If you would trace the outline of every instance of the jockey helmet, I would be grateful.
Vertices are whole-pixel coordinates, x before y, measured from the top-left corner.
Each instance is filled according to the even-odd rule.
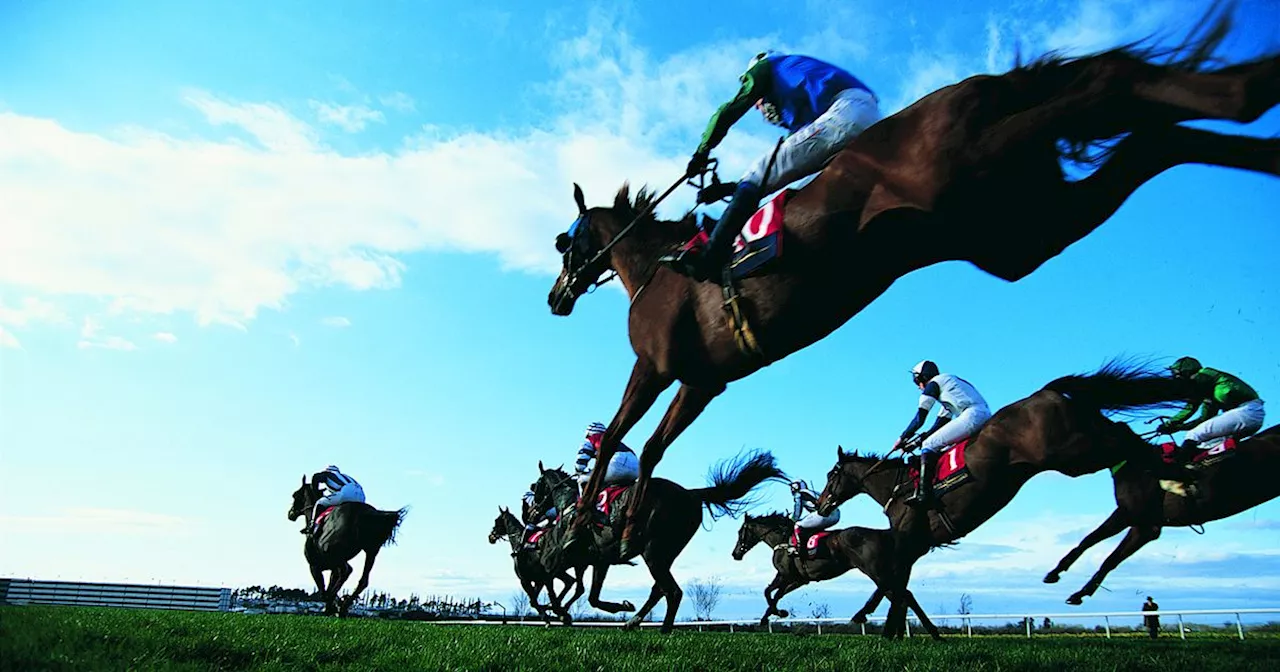
[[[918,383],[926,382],[939,375],[939,370],[937,364],[929,360],[922,360],[913,367],[911,371],[913,382]]]
[[[1175,377],[1186,378],[1190,377],[1203,368],[1200,362],[1194,358],[1189,356],[1184,356],[1175,361],[1169,368]]]
[[[608,429],[605,425],[599,422],[591,422],[588,426],[584,435],[589,438],[594,435],[603,433]]]

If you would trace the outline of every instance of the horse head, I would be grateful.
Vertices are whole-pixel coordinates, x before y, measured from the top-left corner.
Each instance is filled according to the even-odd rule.
[[[499,514],[496,518],[492,529],[488,536],[489,544],[495,544],[498,539],[510,533],[507,522],[511,515],[509,510],[505,507],[499,506]]]
[[[842,446],[837,446],[837,463],[828,473],[827,482],[816,503],[816,509],[819,515],[828,516],[842,503],[865,491],[863,481],[866,471],[866,467],[855,451],[851,453],[844,453]]]
[[[554,315],[565,316],[571,314],[577,299],[594,285],[610,266],[609,257],[600,253],[604,247],[602,228],[611,223],[614,218],[608,209],[600,208],[590,211],[586,208],[582,188],[574,183],[574,197],[578,210],[578,216],[566,232],[558,234],[555,243],[557,251],[562,255],[562,269],[548,297],[548,303]]]
[[[288,513],[288,520],[293,521],[300,516],[308,515],[315,503],[319,499],[317,487],[308,483],[305,474],[301,479],[301,486],[292,494],[292,503]]]
[[[746,553],[763,540],[763,533],[759,528],[759,517],[753,517],[747,513],[739,530],[737,541],[731,555],[736,562],[742,560]]]

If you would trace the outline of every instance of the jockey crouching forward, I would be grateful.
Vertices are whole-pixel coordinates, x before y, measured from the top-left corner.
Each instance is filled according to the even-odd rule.
[[[633,484],[639,477],[639,463],[636,454],[624,444],[619,442],[615,452],[608,464],[602,482],[603,486]],[[586,429],[584,441],[578,452],[575,468],[575,478],[579,485],[580,492],[590,478],[594,467],[590,466],[597,457],[601,440],[608,427],[598,422],[593,422]]]
[[[1169,434],[1189,428],[1182,443],[1175,453],[1175,462],[1185,466],[1197,448],[1214,439],[1230,437],[1240,440],[1257,432],[1265,422],[1264,404],[1255,390],[1234,375],[1204,366],[1193,357],[1181,357],[1169,368],[1174,377],[1191,381],[1201,396],[1158,427],[1161,432]],[[1199,417],[1188,420],[1202,404],[1203,409]]]
[[[895,449],[911,438],[922,425],[932,407],[940,403],[941,407],[935,424],[923,434],[921,467],[917,490],[905,501],[909,504],[927,506],[933,503],[933,487],[940,450],[968,438],[992,416],[986,401],[970,383],[952,374],[940,374],[936,363],[925,359],[912,368],[913,381],[921,391],[916,415],[894,445]]]
[[[822,170],[828,160],[882,117],[876,96],[863,82],[837,66],[806,56],[765,51],[752,58],[745,73],[740,76],[741,86],[736,96],[713,114],[699,145],[687,167],[686,176],[701,175],[708,164],[710,152],[752,105],[760,110],[767,121],[790,131],[774,156],[773,151],[759,158],[737,183],[726,183],[699,193],[698,202],[710,203],[732,194],[732,199],[709,236],[705,249],[691,248],[659,260],[679,272],[699,280],[717,278],[731,257],[733,241],[759,205],[761,197]]]
[[[310,519],[312,524],[300,531],[304,534],[310,534],[318,530],[317,517],[323,508],[336,506],[346,502],[366,502],[365,494],[360,484],[354,479],[344,474],[334,465],[329,465],[324,471],[314,474],[312,483],[318,486],[323,496],[316,502]]]
[[[788,548],[788,554],[793,555],[799,555],[809,536],[816,532],[827,529],[838,523],[840,519],[840,513],[837,509],[827,516],[823,516],[817,513],[817,506],[818,494],[813,491],[804,480],[798,480],[791,483],[790,487],[794,500],[793,520],[795,520],[792,543]]]

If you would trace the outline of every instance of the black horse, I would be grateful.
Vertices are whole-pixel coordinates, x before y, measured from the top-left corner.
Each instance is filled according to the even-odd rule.
[[[533,607],[544,621],[549,623],[551,619],[547,611],[548,606],[565,626],[573,623],[568,609],[584,592],[582,579],[587,567],[587,562],[571,568],[577,576],[572,575],[567,571],[552,573],[542,564],[540,555],[534,550],[524,548],[523,541],[525,526],[515,515],[505,508],[499,506],[499,513],[488,536],[489,544],[495,544],[500,538],[507,538],[510,544],[516,574]],[[537,599],[544,587],[548,595],[549,605],[542,605]],[[553,582],[558,579],[565,585],[557,595]],[[566,602],[562,601],[571,588],[576,588],[576,593]]]
[[[768,480],[781,480],[786,476],[777,468],[774,457],[769,452],[761,452],[720,463],[713,473],[710,487],[690,490],[664,478],[652,479],[649,492],[656,494],[653,504],[640,520],[628,554],[622,552],[623,511],[635,493],[636,485],[629,486],[612,502],[608,516],[596,517],[594,506],[584,514],[593,518],[588,524],[590,544],[571,544],[567,550],[563,541],[570,528],[579,492],[577,483],[564,470],[543,470],[533,489],[535,508],[544,511],[552,505],[566,517],[550,528],[539,546],[544,565],[550,569],[572,566],[589,556],[593,564],[592,604],[595,605],[608,565],[625,563],[637,555],[642,556],[654,581],[649,598],[625,625],[627,629],[635,629],[661,598],[666,598],[666,611],[660,631],[670,633],[684,593],[671,573],[671,566],[701,525],[703,506],[717,515],[736,515],[749,504],[748,497],[757,486]],[[605,611],[631,611],[630,603],[623,603]]]
[[[304,551],[313,578],[325,601],[325,614],[344,616],[360,594],[367,586],[371,569],[381,548],[394,542],[396,532],[407,512],[407,507],[394,511],[383,511],[361,502],[346,502],[338,505],[326,518],[320,531],[307,536]],[[317,485],[308,483],[304,474],[300,488],[293,493],[293,502],[287,517],[292,522],[303,515],[309,528],[313,523],[312,518],[315,504],[322,496]],[[365,554],[363,571],[355,590],[339,603],[337,596],[343,584],[353,571],[349,561],[360,551]],[[329,587],[325,588],[323,571],[331,571]]]

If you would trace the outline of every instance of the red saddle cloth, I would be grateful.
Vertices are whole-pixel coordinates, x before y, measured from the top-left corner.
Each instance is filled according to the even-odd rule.
[[[821,540],[833,533],[829,531],[823,531],[811,535],[806,541],[805,547],[807,557],[812,558],[816,556],[820,547]],[[793,528],[791,539],[791,543],[794,547],[798,541],[796,530]]]
[[[321,511],[316,517],[313,527],[317,532],[320,528],[322,523],[336,507],[332,506],[328,506],[321,510]]]
[[[547,528],[539,529],[534,532],[525,540],[525,548],[536,548],[540,539],[546,534]]]
[[[940,494],[943,490],[952,488],[965,480],[969,475],[966,464],[965,450],[970,440],[967,439],[942,451],[939,458],[935,480],[935,495]],[[919,479],[919,468],[914,463],[909,469],[910,480],[913,487],[917,486]]]
[[[604,488],[597,497],[596,510],[608,517],[611,513],[615,500],[630,487],[629,485],[615,485]]]
[[[1210,463],[1215,462],[1219,459],[1226,456],[1237,448],[1237,441],[1232,437],[1228,437],[1223,441],[1210,448],[1197,450],[1192,457],[1191,464]],[[1167,464],[1174,464],[1174,455],[1179,445],[1173,442],[1161,443],[1162,460]]]
[[[787,188],[771,199],[750,218],[734,240],[733,253],[730,263],[731,275],[734,279],[745,277],[782,255],[783,222],[786,202],[795,191]],[[706,245],[709,237],[707,231],[700,231],[681,249],[700,248]]]

